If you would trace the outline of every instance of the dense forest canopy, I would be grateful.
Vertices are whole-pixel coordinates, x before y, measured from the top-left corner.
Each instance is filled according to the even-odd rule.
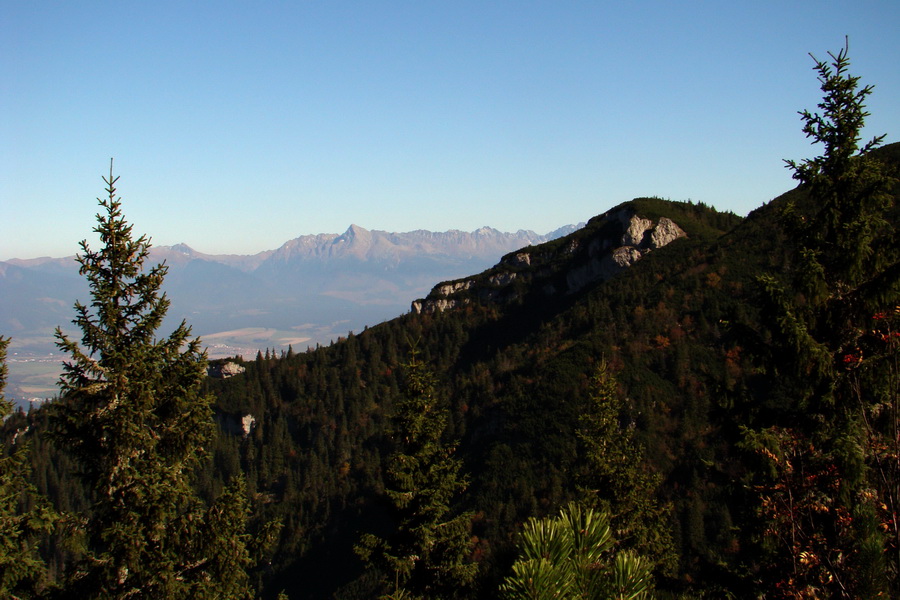
[[[73,358],[59,401],[7,418],[0,487],[19,490],[25,477],[35,482],[0,509],[0,526],[14,528],[23,543],[3,546],[4,557],[23,556],[27,566],[12,572],[6,559],[0,584],[22,597],[59,595],[91,581],[98,597],[130,597],[138,585],[160,598],[209,592],[227,572],[233,597],[352,598],[719,597],[871,597],[900,595],[900,413],[898,387],[900,249],[895,232],[900,144],[860,143],[865,98],[872,91],[849,73],[846,49],[814,64],[824,92],[820,112],[802,112],[803,131],[823,148],[818,158],[788,163],[800,185],[743,218],[699,204],[638,198],[596,217],[572,235],[508,255],[492,270],[437,288],[427,300],[454,298],[441,309],[414,311],[318,348],[228,359],[230,377],[196,377],[206,360],[185,328],[158,342],[154,332],[165,302],[153,295],[164,270],[138,276],[143,237],[116,259],[140,288],[130,293],[86,250],[82,259],[98,293],[94,306],[77,308],[87,350],[62,337]],[[99,226],[130,235],[111,192]],[[122,473],[114,456],[141,457],[126,471],[137,479],[105,493]],[[167,565],[150,571],[125,563],[137,551]],[[663,221],[683,232],[663,246],[653,240]],[[107,422],[118,402],[129,405],[132,421]],[[140,490],[130,513],[114,497]],[[185,532],[165,541],[139,528]],[[164,511],[150,511],[145,498],[166,498]],[[106,531],[111,518],[133,527]],[[252,541],[273,534],[272,548]],[[132,315],[117,325],[106,314]],[[22,515],[43,515],[23,528]]]

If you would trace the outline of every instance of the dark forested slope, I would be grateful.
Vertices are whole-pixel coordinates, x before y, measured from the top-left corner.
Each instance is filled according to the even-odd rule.
[[[740,519],[728,506],[736,493],[732,460],[734,427],[727,415],[743,391],[745,362],[728,322],[753,321],[754,273],[779,266],[772,210],[758,212],[748,223],[702,206],[644,198],[621,205],[567,238],[514,253],[453,296],[457,304],[408,314],[316,351],[247,361],[244,375],[210,383],[222,413],[233,421],[249,413],[257,422],[246,440],[226,435],[217,454],[217,468],[234,471],[238,466],[230,454],[240,446],[243,464],[260,495],[261,511],[285,518],[283,546],[273,564],[277,584],[319,595],[353,573],[351,546],[365,528],[378,527],[383,458],[390,452],[386,417],[399,393],[398,369],[413,344],[436,373],[452,414],[446,437],[459,440],[459,453],[472,480],[468,489],[456,502],[458,510],[474,510],[473,539],[483,570],[485,595],[489,597],[510,559],[511,538],[517,524],[529,516],[548,514],[576,494],[576,474],[581,467],[576,429],[588,399],[588,382],[597,363],[604,357],[616,371],[629,409],[621,416],[647,448],[648,466],[663,475],[662,497],[675,505],[671,522],[654,524],[672,530],[682,563],[670,573],[675,585],[724,562],[737,551],[732,525]],[[653,249],[627,269],[594,269],[594,281],[584,281],[592,260],[602,265],[604,257],[591,256],[590,248],[618,249],[628,224],[618,217],[624,211],[657,224],[665,216],[687,234],[663,248]],[[424,303],[441,298],[439,285]],[[515,280],[501,274],[517,272]]]
[[[744,588],[763,577],[766,548],[760,545],[758,512],[750,493],[752,461],[741,445],[746,427],[779,421],[793,411],[790,386],[778,379],[772,329],[759,276],[767,273],[785,281],[794,258],[794,239],[783,228],[783,211],[788,202],[804,206],[806,193],[798,188],[741,219],[702,206],[651,199],[637,199],[596,218],[571,236],[509,254],[498,266],[479,275],[439,285],[411,313],[314,351],[247,361],[244,375],[210,383],[223,416],[253,415],[257,422],[248,437],[224,436],[215,466],[223,472],[237,471],[236,449],[253,483],[262,512],[285,518],[282,546],[272,565],[273,584],[316,598],[350,580],[363,569],[350,549],[362,532],[390,526],[379,499],[383,489],[382,463],[391,450],[388,415],[400,391],[399,368],[413,345],[436,374],[452,415],[446,438],[459,441],[458,452],[472,481],[453,506],[474,512],[472,536],[485,596],[491,596],[511,559],[512,534],[526,517],[548,514],[579,493],[577,484],[584,465],[576,431],[587,404],[591,376],[600,360],[609,362],[626,402],[620,424],[635,431],[644,449],[646,469],[661,474],[660,500],[671,505],[671,520],[649,526],[671,530],[678,565],[665,572],[662,587],[682,591],[702,581],[699,590]],[[605,268],[632,223],[621,213],[651,221],[650,233],[666,217],[687,234],[646,253],[629,267]],[[876,155],[896,165],[899,145],[889,145]]]

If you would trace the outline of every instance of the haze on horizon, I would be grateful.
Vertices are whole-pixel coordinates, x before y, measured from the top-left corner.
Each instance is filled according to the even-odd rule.
[[[884,0],[853,4],[767,1],[740,5],[654,2],[476,3],[237,4],[157,2],[149,5],[94,2],[48,6],[5,2],[0,9],[0,74],[8,92],[0,95],[0,221],[0,259],[74,255],[79,239],[89,239],[112,156],[127,219],[158,246],[185,243],[204,254],[254,254],[305,234],[344,232],[351,223],[384,231],[497,229],[546,231],[585,220],[636,195],[699,201],[743,215],[795,185],[780,159],[814,156],[818,151],[803,136],[797,110],[814,109],[821,96],[808,52],[821,58],[850,40],[851,72],[876,87],[868,102],[867,137],[887,132],[887,142],[897,141],[900,119],[900,42],[896,35],[900,3]]]

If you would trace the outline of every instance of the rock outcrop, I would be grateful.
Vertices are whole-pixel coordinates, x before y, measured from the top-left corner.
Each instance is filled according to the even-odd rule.
[[[662,217],[655,221],[637,214],[626,204],[594,219],[583,229],[557,241],[521,249],[504,256],[496,266],[476,276],[438,284],[426,298],[414,301],[411,306],[412,312],[428,314],[448,310],[474,302],[507,302],[515,300],[521,293],[515,283],[534,284],[546,294],[574,293],[593,283],[607,280],[634,264],[649,253],[687,235],[684,230],[668,217]]]
[[[250,414],[245,414],[241,419],[241,430],[244,437],[248,437],[256,423],[256,420],[254,416]]]
[[[257,422],[256,418],[250,413],[233,413],[215,412],[215,418],[217,423],[222,430],[230,435],[237,436],[244,438],[248,437],[256,426]]]
[[[229,361],[224,363],[211,365],[208,368],[207,372],[208,376],[216,378],[226,379],[245,372],[246,368],[237,363]]]

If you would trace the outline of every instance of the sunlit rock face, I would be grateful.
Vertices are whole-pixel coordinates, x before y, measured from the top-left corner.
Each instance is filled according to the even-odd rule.
[[[629,207],[621,207],[602,215],[601,220],[619,227],[599,228],[600,233],[591,237],[572,238],[561,244],[544,244],[519,250],[506,255],[495,267],[473,277],[437,284],[426,298],[414,301],[411,306],[412,312],[429,314],[453,309],[474,302],[507,302],[516,299],[519,293],[511,285],[516,281],[525,284],[544,279],[539,288],[546,294],[573,293],[591,284],[607,280],[635,263],[649,253],[687,235],[671,218],[661,217],[656,221],[637,215]]]
[[[217,364],[209,367],[208,374],[211,377],[226,379],[245,372],[246,368],[237,363],[228,361],[222,364]]]

